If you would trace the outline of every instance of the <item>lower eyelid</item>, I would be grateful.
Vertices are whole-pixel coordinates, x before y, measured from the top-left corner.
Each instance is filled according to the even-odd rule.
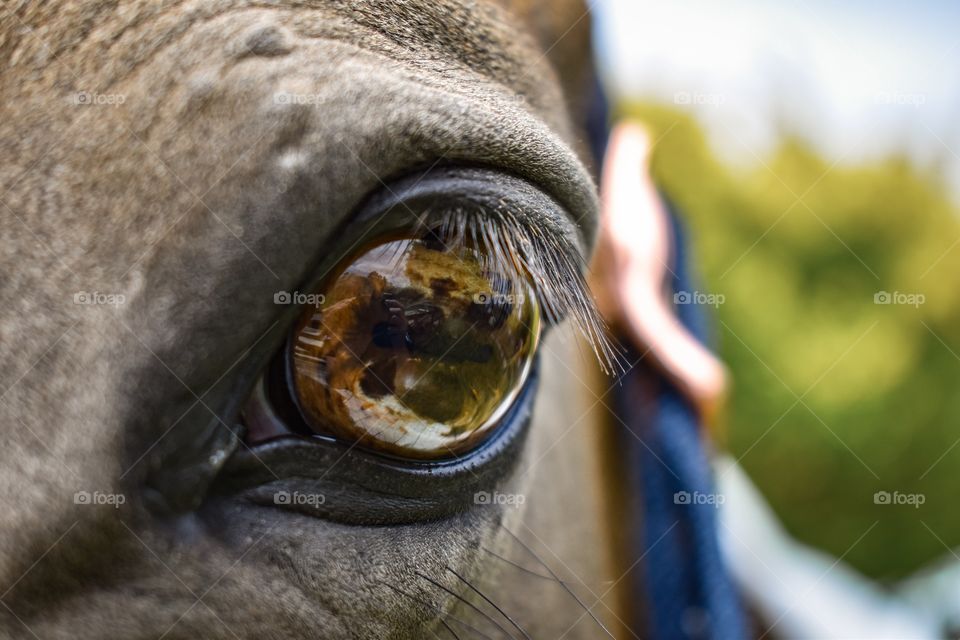
[[[211,496],[234,496],[270,508],[280,508],[346,524],[371,525],[402,524],[442,518],[462,512],[474,505],[476,492],[488,491],[514,470],[521,459],[522,446],[530,425],[530,418],[537,387],[537,369],[535,365],[524,388],[493,437],[482,446],[464,457],[445,461],[408,461],[366,452],[346,444],[330,441],[320,445],[310,438],[286,437],[242,448],[229,461],[211,491]],[[324,501],[310,504],[277,501],[278,493],[324,495]]]

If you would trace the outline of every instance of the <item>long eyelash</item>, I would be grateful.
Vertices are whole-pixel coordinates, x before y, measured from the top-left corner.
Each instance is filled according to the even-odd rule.
[[[484,266],[492,272],[504,274],[516,283],[526,282],[532,287],[546,320],[553,325],[569,315],[578,332],[586,339],[605,373],[612,375],[624,371],[623,358],[596,306],[583,275],[585,265],[579,253],[536,226],[521,224],[510,210],[481,211],[467,208],[448,208],[438,215],[429,216],[431,229],[427,229],[426,215],[420,218],[420,229],[433,233],[448,249],[459,250],[469,247],[479,248],[488,261]]]

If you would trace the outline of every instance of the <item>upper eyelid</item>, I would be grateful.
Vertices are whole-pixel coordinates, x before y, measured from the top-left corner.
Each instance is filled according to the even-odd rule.
[[[552,196],[522,178],[495,170],[481,167],[441,166],[420,174],[413,174],[383,186],[366,204],[354,219],[357,223],[379,218],[386,209],[404,209],[412,218],[420,220],[425,216],[429,218],[446,208],[458,207],[492,213],[509,212],[522,229],[542,231],[558,245],[563,246],[582,258],[587,255],[593,240],[593,231],[586,213],[575,217]],[[455,188],[438,198],[431,183],[437,180],[448,180],[455,183]]]
[[[413,230],[424,232],[429,228],[443,228],[449,237],[474,240],[509,272],[528,280],[540,304],[546,324],[556,324],[567,317],[592,348],[602,368],[610,374],[623,368],[621,353],[611,338],[584,278],[586,249],[590,241],[589,232],[577,224],[567,210],[546,192],[522,178],[485,167],[444,166],[394,180],[370,196],[351,219],[351,226],[362,228],[364,236],[390,231]]]

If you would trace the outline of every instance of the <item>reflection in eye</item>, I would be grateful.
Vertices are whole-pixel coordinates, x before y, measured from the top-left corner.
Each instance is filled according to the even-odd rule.
[[[414,458],[441,458],[459,455],[477,446],[489,435],[516,398],[530,369],[540,330],[540,308],[524,279],[497,270],[482,249],[468,245],[452,250],[434,233],[420,238],[393,238],[368,248],[326,280],[321,306],[305,310],[290,341],[294,393],[302,415],[312,429],[389,453]]]

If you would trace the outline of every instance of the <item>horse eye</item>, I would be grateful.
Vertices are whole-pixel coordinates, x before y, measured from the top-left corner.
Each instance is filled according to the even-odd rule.
[[[519,394],[531,367],[540,331],[540,309],[525,280],[495,270],[496,259],[473,246],[449,249],[436,234],[421,237],[395,237],[375,243],[336,267],[322,286],[314,306],[305,308],[286,346],[294,402],[310,431],[404,458],[437,459],[461,455],[485,442]]]

